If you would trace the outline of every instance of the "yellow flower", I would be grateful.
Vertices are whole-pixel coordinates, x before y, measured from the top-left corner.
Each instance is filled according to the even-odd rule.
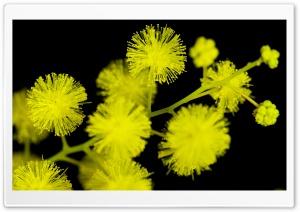
[[[55,131],[55,136],[63,136],[68,135],[72,132],[82,123],[84,116],[80,107],[87,98],[87,94],[85,93],[85,89],[79,82],[75,82],[74,78],[65,74],[59,74],[53,73],[47,75],[45,80],[40,76],[35,83],[35,85],[28,93],[27,103],[29,107],[29,116],[34,123],[34,126],[41,130],[46,130],[51,132]]]
[[[36,127],[34,127],[33,122],[29,119],[28,114],[28,107],[26,101],[27,96],[27,92],[25,88],[21,90],[13,93],[13,124],[15,127],[15,131],[13,137],[16,140],[21,144],[25,142],[39,143],[41,141],[48,137],[49,133],[45,130],[40,133],[38,131]]]
[[[215,46],[215,41],[212,39],[206,39],[206,38],[202,36],[197,38],[194,46],[190,48],[189,55],[193,60],[193,62],[196,68],[205,67],[207,67],[213,64],[214,61],[217,57],[219,53],[219,51]]]
[[[145,86],[139,78],[135,78],[131,76],[128,69],[128,65],[126,61],[121,59],[120,59],[109,62],[111,63],[106,67],[100,72],[96,81],[97,87],[104,90],[98,93],[106,97],[104,101],[114,101],[120,97],[124,97],[133,101],[140,105],[147,105],[148,94],[152,88],[151,94],[152,92],[152,99],[151,97],[152,103],[157,90],[157,86],[155,85],[151,88]]]
[[[216,102],[219,110],[221,110],[224,112],[231,112],[233,113],[238,111],[238,104],[246,102],[241,93],[246,96],[248,96],[251,94],[251,90],[247,88],[251,85],[249,83],[251,79],[248,75],[247,72],[243,72],[235,77],[229,81],[224,85],[219,87],[220,90],[211,94],[211,95]],[[237,71],[234,64],[228,60],[226,61],[221,61],[218,63],[214,64],[214,67],[209,68],[207,71],[206,77],[201,79],[202,85],[205,85],[213,83],[217,81],[220,81],[232,75]]]
[[[279,63],[278,59],[280,55],[280,54],[277,50],[273,49],[271,49],[269,45],[266,45],[262,47],[260,51],[261,51],[261,58],[262,58],[264,63],[268,65],[271,69],[277,68]]]
[[[159,150],[158,157],[162,159],[164,165],[168,167],[180,176],[193,176],[195,170],[197,175],[200,175],[203,170],[211,170],[209,166],[217,161],[217,158],[224,155],[227,149],[229,149],[231,139],[228,133],[229,129],[227,127],[229,124],[223,114],[217,111],[215,107],[204,106],[200,104],[201,105],[189,105],[188,108],[183,107],[179,110],[178,114],[171,119],[168,123],[168,130],[166,134],[166,141],[161,142],[159,145]]]
[[[92,158],[90,155],[87,155],[81,160],[80,165],[78,171],[78,179],[82,186],[85,190],[89,190],[93,189],[89,187],[90,185],[90,181],[92,178],[97,169],[101,169],[104,162],[105,161],[107,161],[107,157],[101,154],[97,154],[95,153]]]
[[[179,37],[179,35],[174,35],[174,30],[170,28],[166,27],[160,27],[157,24],[157,30],[153,25],[145,27],[147,28],[143,30],[134,34],[131,42],[128,42],[127,55],[129,66],[129,70],[132,76],[136,77],[141,73],[144,77],[145,72],[147,75],[147,79],[146,79],[148,86],[153,86],[156,82],[163,83],[167,82],[168,84],[172,82],[184,71],[186,58],[185,54],[186,47],[182,45],[182,41]]]
[[[259,105],[253,112],[253,114],[257,123],[262,125],[263,126],[269,126],[275,124],[279,115],[279,111],[276,109],[276,105],[274,104],[272,104],[272,102],[268,100],[266,100],[260,104]]]
[[[46,160],[44,161],[33,161],[27,162],[26,166],[21,166],[14,171],[13,176],[13,190],[71,190],[72,186],[65,173],[55,165],[55,163]]]
[[[144,139],[150,137],[151,123],[147,115],[144,107],[137,105],[132,101],[121,98],[113,102],[98,105],[97,110],[93,115],[89,116],[88,125],[86,129],[90,137],[95,137],[100,140],[94,144],[96,152],[106,154],[113,158],[132,158],[137,156],[144,150],[146,143]]]
[[[89,182],[89,188],[93,190],[152,190],[152,181],[148,178],[150,175],[146,169],[146,168],[141,167],[141,165],[131,160],[110,160],[104,163],[104,170],[97,169],[91,180]]]
[[[24,152],[13,152],[13,170],[17,169],[18,167],[23,166],[29,161],[40,161],[41,159],[41,158],[33,154],[30,154],[30,155],[27,161],[25,158]]]

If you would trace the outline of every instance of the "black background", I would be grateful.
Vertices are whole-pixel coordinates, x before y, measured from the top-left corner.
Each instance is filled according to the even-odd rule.
[[[144,29],[146,25],[154,25],[167,26],[175,30],[180,36],[188,50],[194,44],[197,37],[202,36],[214,39],[220,52],[217,60],[223,60],[228,59],[235,63],[237,68],[241,68],[249,62],[259,58],[261,45],[269,45],[280,52],[279,67],[272,70],[263,64],[249,71],[249,75],[252,79],[251,86],[252,93],[258,103],[268,99],[274,103],[280,111],[280,115],[275,126],[263,127],[256,123],[252,114],[254,106],[248,102],[240,105],[240,111],[234,115],[226,114],[230,122],[231,145],[225,156],[219,158],[217,162],[211,166],[212,171],[205,171],[193,181],[191,177],[179,177],[173,173],[166,175],[167,169],[157,157],[157,145],[161,140],[157,135],[150,138],[144,152],[135,160],[139,162],[150,172],[154,172],[151,177],[154,183],[154,190],[263,190],[286,189],[286,43],[286,21],[281,20],[153,20],[13,20],[13,91],[18,91],[24,87],[31,88],[38,77],[52,72],[61,73],[66,73],[72,76],[84,86],[88,95],[88,99],[92,104],[84,105],[83,110],[88,117],[103,100],[95,94],[97,90],[95,81],[100,71],[112,60],[126,57],[127,43],[135,32]],[[195,68],[190,57],[187,57],[186,70],[174,83],[159,85],[158,90],[152,110],[157,110],[168,106],[178,101],[199,87],[202,74],[202,69]],[[50,157],[61,149],[61,139],[52,135],[46,140],[37,145],[32,145],[32,152],[45,158]],[[87,117],[82,125],[67,138],[71,146],[81,143],[89,139],[85,130]],[[57,162],[61,168],[68,168],[67,174],[73,185],[73,189],[82,189],[77,180],[77,167],[63,162]],[[151,118],[152,128],[159,131],[165,130],[166,122],[172,117],[168,113],[160,116]],[[213,105],[215,100],[208,96],[192,102]],[[23,146],[14,141],[13,149],[17,151],[22,150]],[[78,160],[83,157],[84,153],[77,153],[72,156]]]

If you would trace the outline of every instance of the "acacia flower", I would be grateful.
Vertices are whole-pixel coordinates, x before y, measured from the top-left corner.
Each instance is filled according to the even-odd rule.
[[[17,142],[21,144],[25,142],[29,142],[37,144],[38,143],[48,137],[49,134],[50,133],[44,130],[40,134],[36,127],[34,127],[33,122],[29,119],[28,114],[28,107],[26,102],[27,94],[27,88],[26,90],[25,88],[21,90],[13,93],[13,115],[12,119],[13,123],[13,126],[15,126],[15,131],[13,137]]]
[[[205,67],[207,67],[213,64],[214,60],[216,59],[219,54],[219,50],[215,47],[215,41],[212,39],[206,39],[206,38],[202,36],[197,38],[194,46],[189,49],[189,55],[193,60],[193,62],[196,68]]]
[[[152,102],[157,91],[157,86],[155,85],[151,88],[144,85],[140,78],[135,78],[131,76],[128,69],[128,65],[126,61],[127,60],[119,59],[110,62],[108,66],[103,69],[99,74],[96,80],[97,87],[104,90],[98,93],[105,96],[105,101],[114,101],[120,97],[124,97],[133,101],[138,104],[146,106],[147,104],[148,94],[152,88],[151,92],[152,98],[151,98]],[[140,73],[139,77],[143,78]]]
[[[276,105],[274,104],[272,104],[272,102],[268,100],[265,100],[265,101],[258,105],[258,106],[253,112],[253,114],[257,123],[263,126],[269,126],[275,124],[279,115],[279,111],[276,109]]]
[[[218,91],[211,94],[214,100],[216,100],[217,105],[218,109],[227,112],[231,112],[233,113],[238,111],[238,104],[246,102],[244,96],[250,96],[251,90],[247,88],[251,85],[249,83],[251,79],[248,75],[247,72],[243,72],[235,77],[229,81],[224,85],[220,86]],[[215,64],[207,70],[206,77],[201,79],[202,85],[207,85],[215,82],[220,81],[232,75],[237,71],[234,64],[227,60],[225,61],[221,61]]]
[[[44,160],[42,161],[33,161],[27,162],[27,164],[16,169],[13,174],[13,190],[71,190],[72,186],[65,173],[55,165],[55,163],[48,161]]]
[[[143,106],[137,105],[132,101],[121,98],[113,102],[98,105],[97,110],[93,115],[89,116],[88,125],[86,129],[90,137],[95,137],[99,139],[94,145],[95,149],[98,154],[106,154],[113,158],[132,158],[137,156],[144,150],[146,143],[144,139],[150,137],[151,123]]]
[[[93,189],[89,187],[89,183],[97,169],[101,169],[104,162],[108,160],[108,157],[104,155],[95,153],[93,156],[87,155],[80,161],[80,163],[78,171],[78,179],[82,186],[85,190],[90,190]]]
[[[204,106],[200,104],[201,105],[189,105],[187,108],[182,106],[177,115],[172,118],[167,124],[168,130],[165,137],[166,141],[161,142],[159,145],[159,150],[158,157],[162,159],[164,165],[169,167],[169,170],[172,170],[180,176],[193,176],[195,170],[197,175],[200,175],[203,170],[210,170],[210,165],[215,163],[218,157],[223,156],[229,147],[231,138],[228,133],[229,129],[227,127],[229,124],[223,113],[218,112],[215,107]]]
[[[152,181],[148,178],[150,175],[146,169],[146,168],[141,167],[141,165],[133,161],[128,159],[129,160],[109,160],[106,162],[104,162],[104,170],[98,169],[96,171],[89,182],[88,188],[92,190],[152,190]]]
[[[72,77],[67,74],[59,74],[53,73],[47,75],[45,80],[40,76],[35,83],[35,85],[28,93],[27,103],[29,107],[29,117],[34,122],[34,126],[41,130],[46,130],[51,132],[55,131],[55,136],[63,136],[68,135],[76,129],[82,122],[84,117],[85,117],[80,107],[87,98],[87,95],[83,86]]]
[[[269,45],[265,45],[264,47],[263,45],[260,51],[261,51],[261,57],[264,63],[268,65],[271,69],[277,68],[279,63],[278,59],[280,55],[280,54],[277,50],[273,49],[271,49]]]
[[[146,81],[148,86],[153,86],[156,82],[163,83],[167,82],[168,84],[172,82],[179,77],[176,76],[184,72],[186,58],[185,54],[186,47],[182,45],[182,41],[179,37],[179,35],[175,34],[174,30],[168,27],[160,27],[157,24],[157,28],[151,25],[152,26],[146,26],[146,28],[139,32],[137,32],[133,35],[132,40],[128,42],[127,54],[126,55],[130,73],[134,78],[141,74],[142,75],[147,74]]]

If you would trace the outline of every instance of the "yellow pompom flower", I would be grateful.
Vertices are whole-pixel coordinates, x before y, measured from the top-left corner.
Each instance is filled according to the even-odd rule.
[[[104,90],[98,93],[105,96],[105,101],[114,101],[119,98],[123,97],[131,100],[137,103],[137,104],[146,106],[147,104],[148,94],[152,88],[151,95],[153,96],[151,97],[152,103],[157,90],[157,86],[155,85],[151,88],[144,85],[140,77],[143,78],[142,76],[135,78],[131,76],[128,69],[128,65],[126,60],[119,59],[110,62],[108,66],[103,69],[99,74],[97,80],[96,78],[96,83],[97,87]]]
[[[63,136],[68,135],[72,132],[82,123],[84,116],[80,107],[87,98],[87,95],[83,86],[72,77],[67,74],[59,74],[54,73],[46,75],[45,81],[42,77],[38,78],[34,85],[28,93],[27,103],[29,107],[29,117],[34,122],[34,126],[41,130],[46,130],[51,132],[55,131],[55,136]]]
[[[89,190],[93,189],[89,187],[90,185],[89,183],[97,169],[101,169],[104,162],[105,161],[109,158],[101,154],[96,154],[96,153],[91,157],[90,155],[86,155],[80,162],[80,164],[78,168],[78,179],[82,186],[85,190]]]
[[[219,50],[215,47],[215,41],[212,39],[206,39],[206,38],[202,36],[197,38],[194,46],[189,49],[189,55],[193,60],[193,62],[196,68],[205,67],[207,67],[213,64],[214,60],[216,59],[219,54]]]
[[[212,93],[211,95],[216,102],[218,109],[224,112],[231,112],[233,113],[238,111],[238,103],[245,103],[245,98],[241,94],[241,93],[246,96],[250,96],[251,90],[247,88],[251,85],[249,83],[251,79],[248,75],[247,72],[243,72],[235,77],[229,81],[224,85],[219,87],[220,89],[216,92]],[[237,70],[232,62],[227,60],[225,61],[221,61],[215,64],[207,70],[206,77],[201,79],[202,85],[207,85],[215,82],[220,81],[234,74]]]
[[[276,109],[276,105],[274,104],[272,104],[272,102],[268,100],[265,100],[265,101],[258,105],[258,106],[253,112],[253,114],[257,123],[263,126],[269,126],[275,124],[279,115],[279,111]]]
[[[280,55],[280,54],[277,50],[273,49],[271,49],[269,45],[265,45],[264,47],[263,45],[260,51],[261,51],[261,57],[264,63],[268,65],[271,69],[277,68],[279,63],[278,59]]]
[[[179,37],[179,35],[175,34],[174,30],[168,27],[160,27],[157,24],[157,28],[151,25],[152,26],[146,26],[146,29],[143,30],[134,34],[132,38],[132,41],[128,42],[127,54],[126,54],[129,65],[129,70],[132,76],[136,77],[141,74],[143,77],[146,72],[147,76],[146,81],[148,86],[153,86],[156,82],[163,83],[167,82],[168,84],[172,82],[179,77],[177,76],[184,72],[186,57],[186,52],[185,54],[186,47],[182,45],[182,41]]]
[[[21,90],[13,93],[13,116],[12,118],[13,126],[15,126],[15,131],[13,137],[16,140],[21,144],[25,142],[38,143],[48,137],[49,133],[49,132],[45,131],[45,130],[40,133],[37,129],[38,128],[34,127],[33,122],[29,119],[28,114],[28,107],[26,101],[27,95],[27,91],[25,88]]]
[[[144,139],[150,137],[151,124],[144,107],[124,98],[120,98],[113,102],[98,105],[97,110],[93,115],[89,116],[88,125],[86,129],[90,137],[95,137],[99,139],[94,145],[96,152],[99,153],[106,154],[113,158],[132,158],[137,156],[144,150],[146,143]]]
[[[30,154],[29,158],[27,159],[25,159],[25,157],[24,152],[13,152],[13,162],[12,160],[13,164],[12,164],[13,166],[13,170],[17,169],[18,167],[23,166],[29,161],[40,161],[41,159],[41,158],[33,154]]]
[[[152,181],[148,178],[150,175],[146,169],[146,168],[141,167],[141,165],[131,160],[109,160],[104,163],[104,170],[97,169],[95,173],[89,182],[89,186],[88,187],[92,190],[152,190]]]
[[[173,170],[178,176],[193,176],[194,172],[199,176],[203,170],[210,170],[210,165],[214,164],[217,160],[217,158],[224,155],[227,149],[229,149],[231,139],[228,133],[229,129],[227,127],[229,124],[223,113],[218,112],[215,107],[204,106],[200,104],[201,105],[189,105],[187,108],[182,106],[177,115],[172,118],[167,124],[168,130],[165,137],[166,141],[161,142],[158,146],[160,150],[157,156],[162,159],[164,165],[169,167],[169,170]]]
[[[27,162],[27,164],[18,168],[14,170],[13,177],[13,190],[71,190],[72,186],[65,173],[55,165],[55,163],[45,160],[41,161],[33,161]]]

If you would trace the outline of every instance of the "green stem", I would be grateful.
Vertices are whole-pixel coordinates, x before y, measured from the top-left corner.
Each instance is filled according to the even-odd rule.
[[[61,137],[62,143],[62,149],[65,150],[69,148],[69,145],[68,144],[65,136],[63,136]]]
[[[151,130],[151,132],[154,136],[155,135],[165,138],[165,134],[155,130]]]
[[[80,164],[80,162],[72,158],[65,156],[67,157],[63,157],[59,160],[64,161],[70,163],[74,165],[79,166]]]
[[[62,160],[64,157],[70,154],[78,152],[83,151],[87,148],[94,144],[98,139],[99,138],[95,137],[86,142],[75,146],[72,146],[66,149],[59,152],[48,159],[49,160],[54,162]]]
[[[230,76],[222,80],[214,82],[213,83],[202,86],[190,94],[179,101],[168,107],[152,112],[149,116],[150,118],[153,117],[164,114],[165,113],[172,113],[171,111],[178,107],[179,106],[190,101],[190,100],[194,99],[198,96],[202,93],[208,90],[213,88],[222,86],[227,83],[234,78],[240,74],[249,70],[255,67],[260,65],[262,63],[262,59],[260,57],[259,59],[253,62],[249,62],[247,65],[240,69]]]

